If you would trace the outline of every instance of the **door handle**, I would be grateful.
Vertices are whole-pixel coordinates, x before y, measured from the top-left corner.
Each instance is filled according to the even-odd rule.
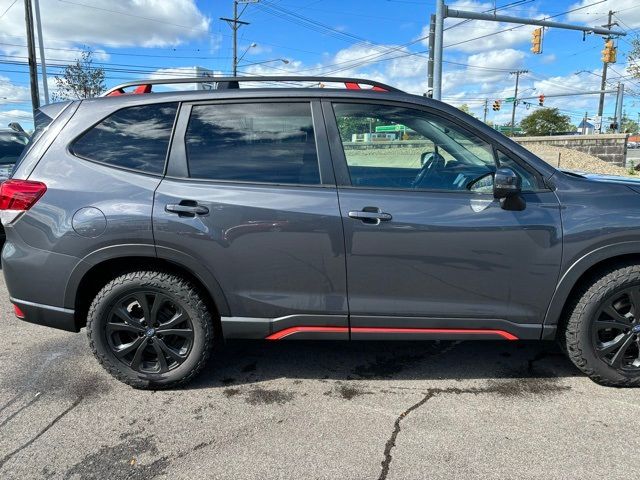
[[[392,215],[388,213],[382,212],[379,208],[375,207],[366,207],[359,211],[349,211],[348,216],[353,219],[357,219],[362,221],[364,223],[377,225],[384,221],[388,221],[392,220]]]
[[[205,206],[197,204],[197,202],[183,200],[178,204],[169,204],[165,206],[165,211],[172,213],[177,213],[181,216],[186,216],[205,215],[209,213],[209,209]]]

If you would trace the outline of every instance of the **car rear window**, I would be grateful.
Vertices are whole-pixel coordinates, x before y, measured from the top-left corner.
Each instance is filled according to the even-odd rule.
[[[112,114],[83,134],[72,146],[73,153],[79,157],[115,166],[157,174],[163,173],[169,144],[177,109],[177,103],[165,103],[128,107],[120,110]]]
[[[230,181],[313,185],[321,183],[310,103],[279,102],[275,103],[250,103],[197,105],[193,106],[186,133],[186,147],[190,177],[194,178]]]
[[[28,142],[29,138],[26,134],[15,132],[0,132],[0,164],[12,164],[16,163],[25,147]]]

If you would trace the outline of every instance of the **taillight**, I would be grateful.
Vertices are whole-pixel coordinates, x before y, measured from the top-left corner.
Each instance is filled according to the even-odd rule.
[[[14,308],[14,312],[17,318],[22,319],[26,318],[24,313],[18,306],[14,304],[13,306]]]
[[[4,182],[0,186],[0,210],[27,211],[45,194],[47,188],[44,183],[27,180],[10,179]]]

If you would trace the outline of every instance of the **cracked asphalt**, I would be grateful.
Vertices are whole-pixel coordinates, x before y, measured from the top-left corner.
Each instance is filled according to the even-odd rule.
[[[151,392],[135,391],[109,377],[91,356],[84,333],[71,334],[21,322],[14,318],[3,279],[0,283],[0,471],[1,479],[290,479],[308,478],[329,479],[609,479],[636,478],[640,463],[640,395],[638,390],[599,387],[577,371],[553,344],[530,342],[399,343],[235,343],[219,348],[203,374],[184,390]]]

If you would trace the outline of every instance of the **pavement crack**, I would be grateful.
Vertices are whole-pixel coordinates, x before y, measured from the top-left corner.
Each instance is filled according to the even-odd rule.
[[[0,408],[0,413],[1,413],[6,409],[8,408],[20,399],[22,395],[22,392],[19,392],[6,403],[2,406]]]
[[[0,461],[0,469],[12,458],[17,454],[30,446],[39,438],[70,412],[79,405],[83,398],[79,396],[70,406],[57,416],[48,424],[33,437],[28,441],[22,445],[11,452],[5,455]]]
[[[514,381],[500,382],[495,382],[483,387],[460,388],[456,387],[428,389],[423,398],[419,401],[401,413],[395,420],[393,430],[385,445],[384,454],[384,458],[381,464],[382,470],[377,480],[386,480],[392,460],[391,452],[396,445],[396,441],[401,429],[401,421],[411,413],[419,408],[436,396],[443,394],[452,394],[456,395],[467,394],[475,395],[486,394],[493,394],[505,396],[517,396],[536,395],[557,394],[571,389],[569,386],[555,385],[551,379],[540,379],[530,378],[528,379],[518,379]]]
[[[39,392],[35,394],[35,395],[30,401],[21,407],[13,413],[0,423],[0,428],[4,427],[7,424],[14,418],[24,410],[30,406],[38,400],[41,394],[41,392]]]
[[[401,428],[401,421],[413,411],[419,408],[441,391],[439,390],[429,390],[422,399],[401,413],[396,419],[394,423],[394,428],[390,437],[385,444],[384,455],[384,459],[381,463],[382,469],[378,480],[385,480],[388,474],[392,458],[391,452],[395,445],[396,440]]]

